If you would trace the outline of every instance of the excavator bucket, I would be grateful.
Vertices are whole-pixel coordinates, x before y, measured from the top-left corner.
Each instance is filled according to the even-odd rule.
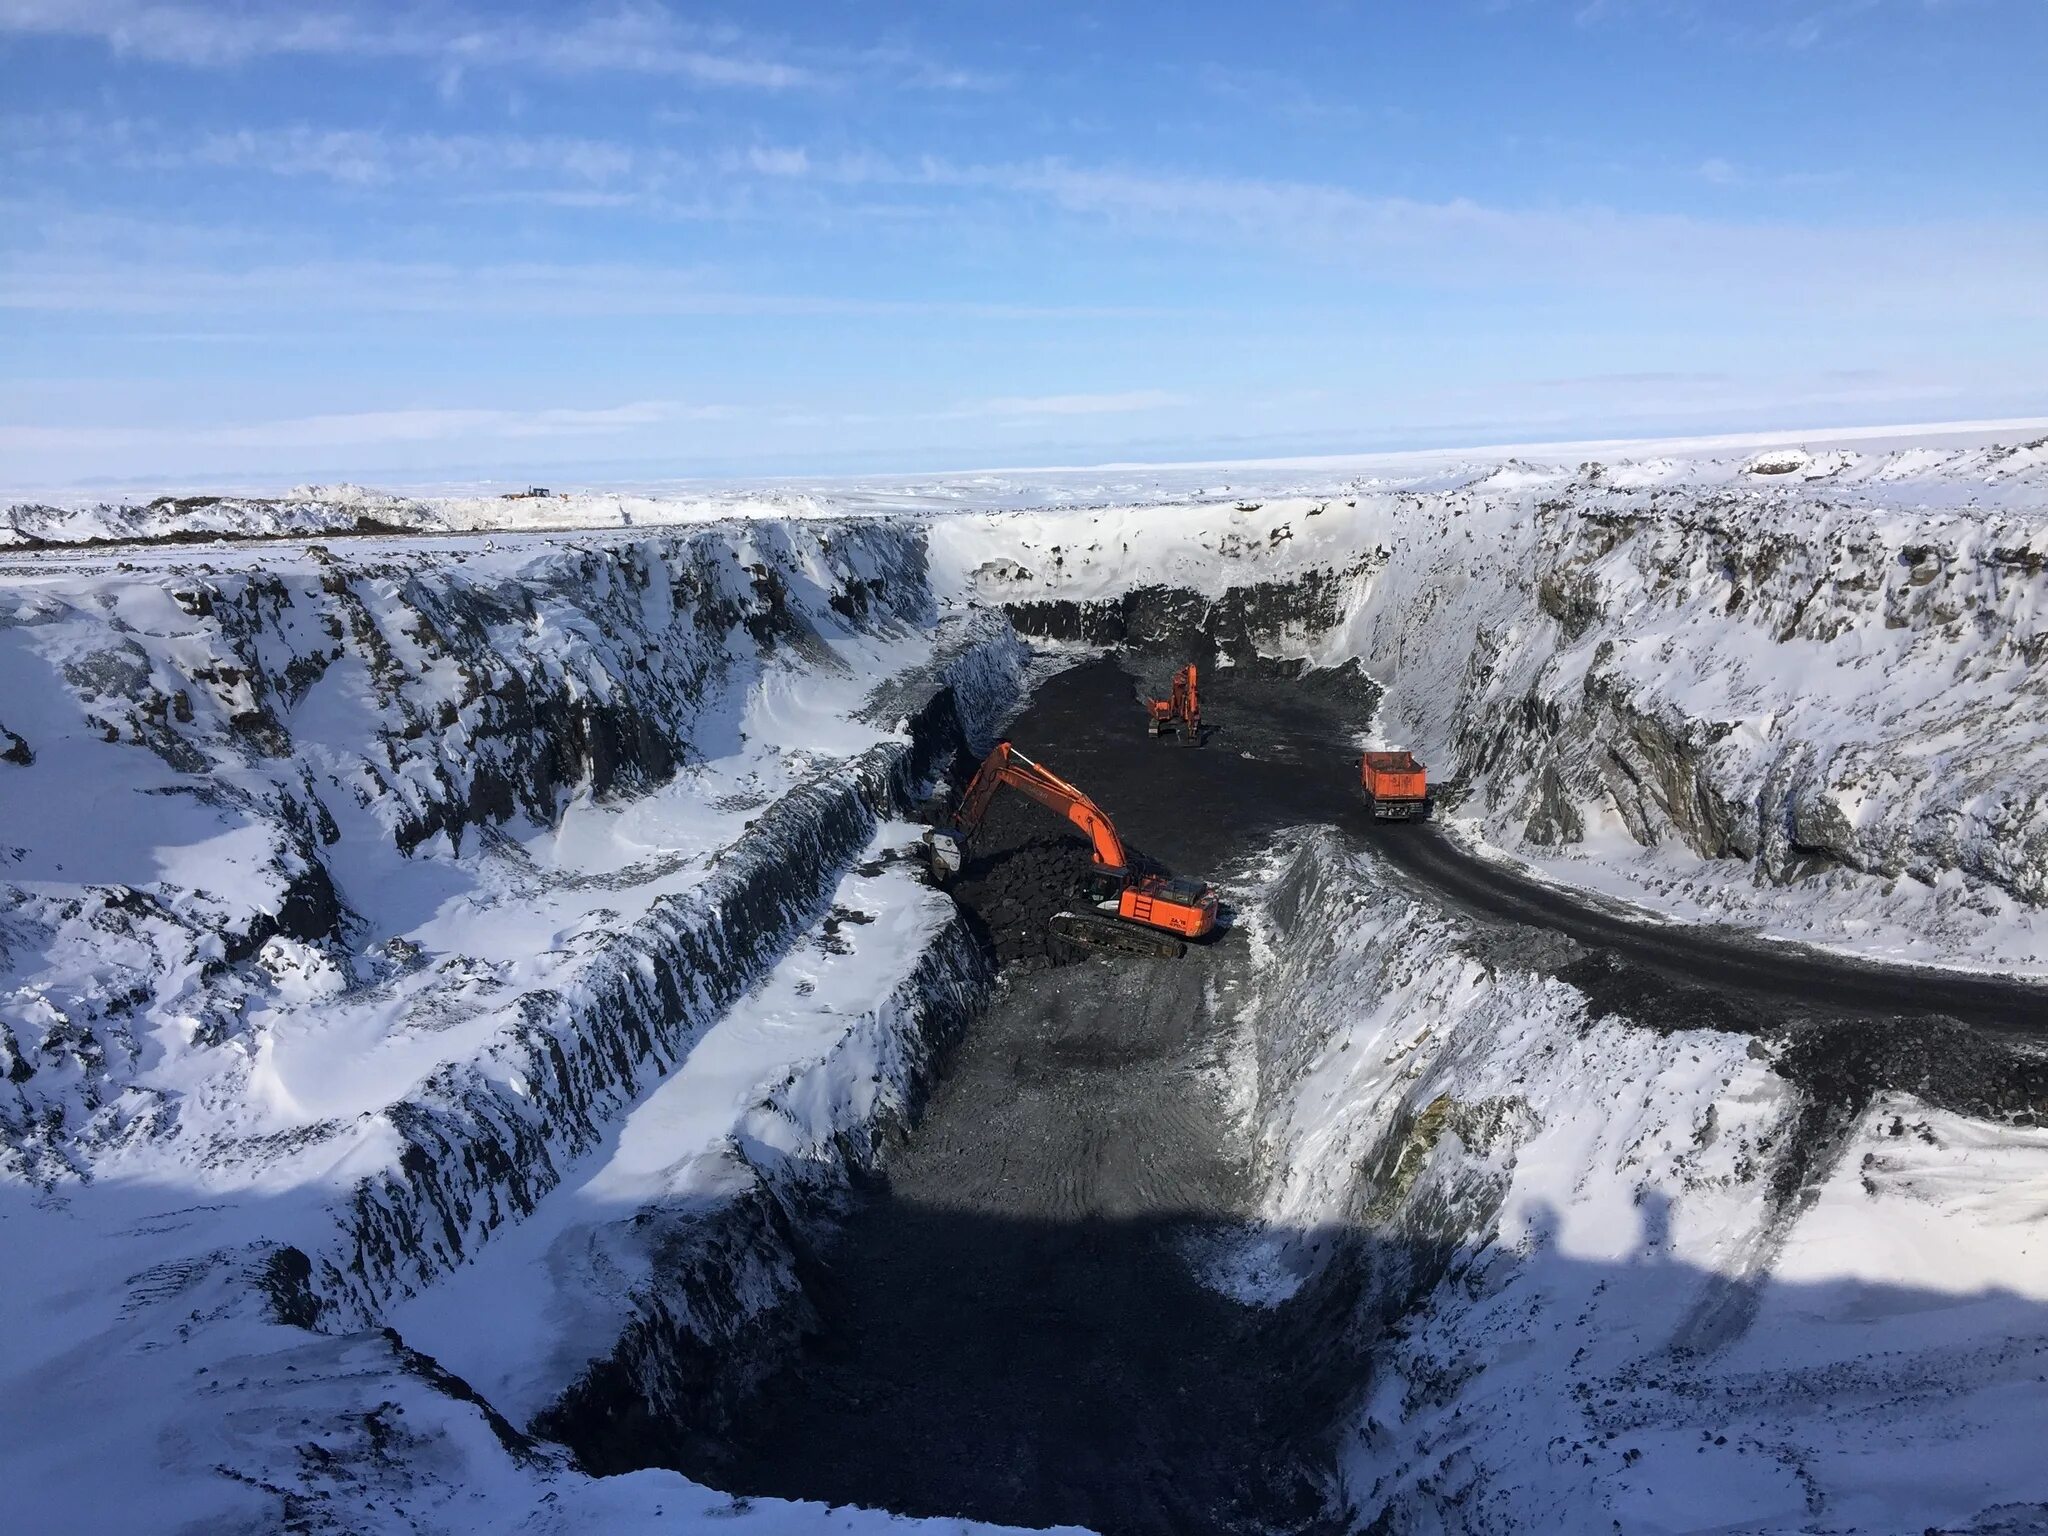
[[[927,850],[929,866],[935,883],[943,885],[958,875],[965,863],[966,851],[962,840],[956,832],[949,828],[931,828],[926,831],[923,839]]]

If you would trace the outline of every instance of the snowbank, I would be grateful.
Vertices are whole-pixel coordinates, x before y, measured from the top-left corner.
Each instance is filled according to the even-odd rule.
[[[1321,833],[1283,848],[1245,894],[1256,925],[1254,978],[1241,997],[1240,1096],[1270,1155],[1266,1223],[1210,1262],[1213,1282],[1255,1301],[1276,1301],[1343,1271],[1354,1327],[1374,1348],[1374,1371],[1346,1429],[1345,1490],[1361,1523],[1382,1531],[1970,1529],[2005,1505],[2048,1498],[2037,1447],[2048,1428],[2048,1281],[2040,1264],[2048,1131],[1932,1106],[1897,1088],[1879,1091],[1844,1124],[1811,1113],[1821,1084],[1796,1057],[1807,1046],[1602,1012],[1540,957],[1510,955],[1505,938],[1402,899],[1373,864]]]

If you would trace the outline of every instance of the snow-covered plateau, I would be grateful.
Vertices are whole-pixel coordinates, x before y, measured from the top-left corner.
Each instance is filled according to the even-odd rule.
[[[731,1409],[814,1322],[807,1280],[837,1220],[879,1173],[1002,977],[980,922],[921,878],[916,817],[1062,658],[1101,648],[1361,671],[1380,695],[1354,742],[1408,745],[1431,765],[1439,822],[1476,854],[1619,909],[1887,962],[2048,979],[2048,439],[1953,446],[1776,447],[1687,455],[959,477],[796,490],[433,500],[359,491],[8,508],[0,524],[0,1445],[10,1528],[39,1532],[876,1530],[923,1523],[884,1512],[729,1495],[660,1469],[647,1445],[721,1435]],[[1238,913],[1209,1000],[1230,1047],[1201,1066],[1258,1167],[1258,1219],[1189,1253],[1212,1285],[1256,1308],[1308,1303],[1368,1361],[1333,1426],[1332,1507],[1375,1532],[2048,1530],[2048,1072],[2035,1016],[1998,1039],[1932,1022],[1872,1044],[1747,1013],[1702,1020],[1648,985],[1617,1001],[1570,966],[1574,948],[1458,911],[1331,826],[1306,826],[1218,876]]]

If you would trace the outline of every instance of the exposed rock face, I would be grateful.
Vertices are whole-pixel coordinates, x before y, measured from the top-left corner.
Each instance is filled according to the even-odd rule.
[[[1703,857],[1750,859],[1767,878],[1784,881],[1831,863],[1887,879],[1960,870],[2034,905],[2048,898],[2048,823],[2039,789],[2014,772],[2013,752],[2029,739],[2043,684],[2031,674],[2048,641],[2034,618],[2036,573],[1997,540],[2022,530],[1947,520],[1906,531],[1859,510],[1819,506],[1796,534],[1771,528],[1766,507],[1737,498],[1667,510],[1653,506],[1603,510],[1582,493],[1543,505],[1536,539],[1538,606],[1557,620],[1560,643],[1507,661],[1457,729],[1460,753],[1491,804],[1520,819],[1532,842],[1559,838],[1558,803],[1607,803],[1639,843],[1675,839]],[[1757,703],[1786,703],[1787,727]]]
[[[337,888],[337,857],[362,881],[376,868],[363,846],[380,841],[397,860],[460,857],[509,822],[550,826],[575,795],[613,802],[665,784],[729,729],[702,730],[754,671],[784,653],[820,658],[819,629],[883,636],[932,619],[920,542],[909,529],[762,526],[463,559],[424,553],[358,565],[319,552],[277,571],[260,562],[7,590],[0,624],[66,753],[38,755],[9,727],[11,826],[36,883],[0,887],[0,930],[14,959],[14,1006],[0,1008],[20,1093],[0,1114],[16,1169],[47,1180],[127,1137],[173,1131],[178,1106],[131,1083],[144,1030],[186,1017],[200,1044],[241,1051],[254,957],[274,935],[328,948],[344,984],[375,984],[380,961],[359,943],[380,920],[377,890]],[[151,795],[187,805],[239,846],[235,872],[64,890],[63,847],[94,848],[91,796],[72,797],[87,774],[110,800]],[[839,819],[822,852],[835,854],[887,798],[895,765],[879,761],[779,813],[770,826]],[[113,848],[103,863],[150,865]],[[858,591],[857,618],[832,605]],[[148,826],[131,834],[146,856]]]
[[[1215,598],[1187,588],[1146,585],[1109,597],[1083,600],[1043,598],[1005,602],[1004,610],[1020,634],[1108,647],[1155,648],[1204,657],[1219,655],[1238,662],[1286,650],[1290,640],[1325,633],[1341,620],[1345,596],[1355,580],[1371,570],[1378,557],[1365,556],[1341,570],[1312,567],[1290,581],[1257,581],[1227,588]]]
[[[1347,500],[987,516],[945,551],[952,578],[1034,634],[1098,644],[1149,644],[1335,663],[1355,657],[1388,690],[1377,731],[1429,760],[1451,808],[1492,841],[1542,858],[1593,845],[1617,895],[1840,940],[1876,922],[1890,933],[1885,952],[1925,959],[1967,958],[2048,899],[2048,744],[2042,737],[2048,528],[2026,490],[2040,482],[2041,449],[1985,451],[1929,480],[1909,453],[1841,477],[1851,455],[1801,470],[1583,466],[1577,473],[1511,465],[1422,492],[1362,486]],[[1805,916],[1771,893],[1794,882],[1826,891]],[[1665,853],[1618,873],[1617,843]],[[1982,486],[1991,509],[1953,508],[1960,485]]]
[[[927,1096],[939,1058],[983,1004],[994,979],[993,959],[957,913],[874,1013],[870,1027],[885,1036],[883,1114],[829,1139],[808,1139],[797,1155],[745,1152],[752,1181],[746,1191],[708,1215],[694,1202],[644,1209],[633,1217],[636,1241],[654,1250],[654,1286],[634,1299],[634,1315],[609,1357],[594,1362],[534,1424],[535,1431],[571,1446],[586,1469],[601,1473],[654,1465],[715,1464],[721,1436],[735,1403],[796,1348],[813,1321],[803,1277],[851,1185],[878,1170],[888,1141],[906,1130]],[[759,1113],[787,1114],[772,1097]]]
[[[188,1340],[206,1363],[251,1328],[307,1330],[350,1342],[350,1370],[418,1375],[452,1425],[468,1403],[534,1477],[568,1476],[561,1451],[537,1450],[463,1382],[383,1329],[398,1305],[471,1263],[614,1137],[631,1108],[677,1073],[707,1030],[803,945],[850,949],[835,895],[884,834],[958,754],[983,745],[1019,691],[1025,650],[999,615],[939,615],[918,528],[904,523],[806,521],[479,548],[222,555],[144,573],[94,571],[0,588],[8,784],[0,830],[0,1147],[7,1172],[92,1224],[94,1183],[171,1178],[206,1195],[158,1236],[116,1222],[106,1253],[147,1253],[102,1326]],[[617,1344],[548,1422],[596,1458],[607,1415],[675,1411],[680,1431],[712,1423],[718,1392],[744,1390],[749,1340],[784,1348],[802,1304],[795,1280],[807,1235],[915,1108],[939,1050],[991,983],[991,959],[958,918],[929,932],[897,921],[899,982],[850,1032],[858,1058],[822,1061],[766,1098],[715,1198],[655,1195],[619,1216],[609,1239],[655,1277],[629,1297]],[[220,1448],[211,1472],[284,1499],[283,1517],[346,1529],[358,1479],[437,1487],[422,1444],[393,1459],[399,1425],[337,1439],[319,1419],[325,1450]],[[328,1372],[320,1350],[268,1336],[268,1368]],[[181,1388],[158,1384],[156,1409],[176,1413]],[[419,1394],[392,1382],[380,1413]]]
[[[1887,1524],[1958,1530],[1993,1525],[2001,1503],[2039,1500],[2042,1475],[2019,1437],[1987,1456],[1982,1429],[2048,1353],[2048,1316],[2011,1195],[2048,1169],[2048,1139],[2034,1125],[2045,1080],[2039,1059],[1942,1024],[1797,1017],[1760,1007],[1739,1031],[1688,1018],[1683,997],[1646,980],[1615,1013],[1563,945],[1405,901],[1374,861],[1317,832],[1280,847],[1246,893],[1257,965],[1236,997],[1245,1109],[1269,1151],[1265,1224],[1211,1260],[1215,1282],[1250,1299],[1317,1293],[1375,1359],[1343,1436],[1344,1494],[1361,1528],[1393,1533],[1598,1529],[1682,1497],[1688,1522],[1772,1530],[1855,1524],[1877,1496]],[[2006,1277],[1997,1291],[1958,1279],[1959,1261]],[[1933,1469],[1969,1455],[1983,1481],[1943,1479]]]
[[[563,1163],[592,1149],[605,1127],[634,1097],[673,1068],[691,1036],[731,1004],[817,915],[832,887],[907,786],[894,775],[901,749],[889,748],[782,797],[757,819],[746,841],[703,887],[682,898],[664,897],[632,928],[607,938],[583,965],[576,994],[538,993],[522,999],[516,1019],[473,1058],[444,1067],[383,1115],[398,1136],[399,1155],[385,1172],[358,1185],[351,1200],[347,1248],[322,1265],[323,1290],[359,1298],[366,1317],[383,1297],[417,1288],[464,1259],[498,1224],[520,1218],[558,1181]]]
[[[15,967],[0,1019],[6,1155],[15,1171],[48,1184],[159,1142],[227,1170],[369,1141],[383,1150],[346,1199],[336,1239],[308,1241],[311,1286],[324,1327],[357,1325],[472,1252],[494,1227],[521,1216],[620,1111],[809,924],[883,817],[913,801],[935,769],[1015,694],[1017,643],[1000,624],[954,625],[894,696],[910,708],[903,737],[799,771],[689,887],[654,895],[637,918],[589,935],[560,979],[496,1004],[503,1021],[358,1124],[318,1119],[270,1129],[235,1109],[265,1036],[246,1017],[296,987],[339,998],[402,985],[422,962],[413,943],[368,944],[385,923],[376,890],[339,891],[330,861],[347,851],[354,872],[455,858],[508,822],[552,825],[573,796],[621,803],[661,786],[721,738],[728,699],[786,652],[828,673],[839,667],[825,633],[909,640],[933,618],[918,535],[904,528],[753,526],[472,561],[431,557],[358,567],[319,555],[299,571],[185,571],[159,587],[138,580],[108,602],[37,591],[11,596],[10,633],[28,667],[44,660],[92,725],[71,731],[71,761],[25,764],[19,808],[45,787],[62,818],[61,775],[104,752],[108,792],[189,794],[254,849],[235,888],[209,891],[176,882],[53,893],[49,883],[6,887],[0,956]],[[186,1018],[192,1071],[220,1081],[199,1105],[135,1080],[173,1018]],[[80,849],[93,842],[82,822],[64,833]],[[364,840],[384,840],[384,861],[366,857]]]

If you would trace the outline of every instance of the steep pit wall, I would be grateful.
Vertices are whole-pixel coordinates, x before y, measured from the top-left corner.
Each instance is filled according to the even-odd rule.
[[[1735,1031],[1706,1034],[1674,1015],[1640,1030],[1560,977],[1579,959],[1577,946],[1523,930],[1489,930],[1402,893],[1379,862],[1333,831],[1320,830],[1282,837],[1243,893],[1254,966],[1250,983],[1235,1001],[1241,1110],[1265,1148],[1265,1223],[1270,1232],[1228,1267],[1284,1294],[1319,1275],[1337,1252],[1364,1259],[1359,1317],[1370,1331],[1401,1314],[1438,1284],[1455,1256],[1498,1230],[1520,1152],[1581,1091],[1625,1102],[1702,1050],[1731,1079],[1748,1073],[1747,1039]],[[1778,1124],[1793,1115],[1792,1094],[1775,1088],[1741,1113],[1667,1105],[1665,1117],[1717,1123],[1717,1156],[1737,1159],[1753,1205],[1768,1195]],[[1358,1233],[1358,1241],[1313,1253],[1330,1231]]]
[[[821,914],[834,884],[871,839],[882,816],[906,810],[924,785],[908,771],[914,753],[891,745],[784,796],[762,814],[704,889],[664,899],[587,966],[573,995],[554,993],[524,998],[516,1018],[482,1054],[443,1069],[383,1115],[398,1144],[390,1164],[358,1185],[350,1199],[343,1242],[317,1261],[322,1291],[331,1299],[349,1298],[367,1319],[381,1298],[408,1293],[459,1262],[499,1224],[518,1220],[559,1181],[563,1165],[595,1147],[605,1127],[641,1092],[672,1070],[695,1035],[726,1008]],[[947,697],[927,720],[927,730],[960,739]]]
[[[1346,570],[1311,567],[1289,581],[1257,581],[1209,596],[1190,588],[1146,585],[1101,599],[1035,598],[1004,602],[1002,609],[1020,635],[1107,648],[1163,651],[1205,662],[1217,657],[1238,664],[1278,655],[1294,655],[1340,623],[1353,583],[1370,571],[1371,560],[1361,560]]]
[[[524,1214],[631,1099],[670,1069],[691,1039],[821,915],[835,883],[885,818],[908,809],[964,743],[983,740],[1019,688],[1022,648],[1000,619],[936,619],[919,535],[901,524],[738,524],[674,536],[488,550],[387,550],[141,572],[53,569],[0,588],[11,717],[26,730],[28,763],[8,763],[7,806],[39,817],[7,823],[39,884],[2,887],[0,958],[12,966],[0,1026],[9,1089],[0,1111],[9,1166],[48,1183],[117,1159],[199,1159],[227,1176],[331,1163],[352,1143],[373,1170],[353,1183],[331,1240],[291,1219],[289,1315],[330,1328],[362,1327]],[[273,994],[266,940],[284,932],[302,946],[282,957],[370,991],[404,969],[378,949],[326,866],[342,837],[405,862],[446,860],[509,817],[547,826],[573,795],[629,800],[730,736],[727,701],[774,664],[844,669],[830,645],[872,638],[924,659],[874,706],[900,734],[846,761],[821,765],[759,812],[695,888],[664,896],[589,945],[570,982],[501,1001],[502,1026],[371,1115],[245,1134],[238,1105],[260,1046],[244,1008]],[[63,858],[106,843],[92,810],[190,794],[251,857],[231,882],[64,889]],[[186,1080],[223,1075],[205,1094],[169,1095],[134,1080],[137,1066],[167,1047]],[[109,853],[148,869],[156,859],[146,844]]]
[[[2005,1378],[2048,1352],[2048,1310],[2037,1296],[1940,1295],[1962,1283],[1932,1253],[1978,1255],[1977,1275],[2023,1275],[2025,1236],[1992,1212],[2019,1168],[2048,1167],[2048,1140],[2032,1128],[2048,1095],[2041,1059],[1929,1021],[1913,1026],[1764,1010],[1693,1018],[1685,991],[1642,976],[1610,999],[1566,940],[1459,918],[1404,897],[1379,863],[1325,830],[1282,840],[1242,894],[1255,966],[1234,999],[1239,1109],[1265,1148],[1262,1220],[1210,1258],[1212,1281],[1248,1299],[1315,1295],[1370,1358],[1344,1435],[1344,1492],[1360,1525],[1382,1533],[1591,1528],[1627,1518],[1650,1490],[1697,1489],[1689,1518],[1756,1519],[1752,1496],[1796,1519],[1856,1508],[1868,1472],[1855,1444],[1873,1435],[1926,1466],[1966,1451]],[[1965,1523],[1980,1507],[1966,1488],[1928,1496],[1928,1524]],[[2030,1457],[1992,1455],[2000,1486],[2027,1481]],[[1880,1234],[1911,1228],[1914,1242],[1894,1248]]]
[[[639,1094],[673,1070],[695,1036],[748,989],[800,935],[824,917],[832,891],[887,817],[906,813],[926,795],[935,772],[993,729],[986,710],[1015,697],[1021,655],[1006,628],[976,624],[931,674],[936,690],[906,722],[906,736],[825,771],[767,807],[720,859],[711,881],[681,897],[666,897],[582,970],[576,992],[530,995],[484,1053],[443,1069],[384,1115],[399,1149],[382,1170],[357,1184],[339,1243],[315,1259],[320,1292],[332,1303],[346,1299],[344,1316],[369,1317],[384,1298],[410,1293],[461,1261],[498,1226],[524,1216]],[[977,948],[951,930],[901,1000],[905,1037],[940,1039],[968,1011],[987,980]],[[777,1250],[786,1238],[765,1207],[740,1213],[735,1231]],[[903,1092],[906,1103],[920,1093],[929,1045],[909,1049]],[[703,1277],[677,1272],[677,1286],[702,1285]],[[653,1382],[663,1368],[643,1365],[636,1376]],[[977,707],[963,718],[958,701],[965,696]]]
[[[1537,857],[1591,850],[1577,877],[1635,901],[1928,961],[1984,957],[2040,969],[2048,955],[2025,953],[2028,917],[2048,896],[2048,738],[2042,735],[2048,530],[2015,490],[1993,511],[1921,508],[1880,481],[1839,494],[1753,475],[1704,483],[1622,484],[1593,464],[1575,473],[1511,467],[1426,493],[1361,486],[1341,497],[939,519],[933,545],[937,581],[1004,608],[1022,630],[1052,638],[1332,665],[1353,659],[1387,691],[1376,734],[1421,752],[1445,787],[1442,803],[1487,841]],[[1773,890],[1794,883],[1821,901],[1780,900]]]
[[[818,1327],[811,1290],[821,1253],[853,1190],[877,1174],[889,1146],[908,1133],[931,1090],[941,1057],[984,1006],[996,976],[984,941],[955,913],[882,1004],[856,1024],[848,1038],[879,1043],[874,1112],[825,1135],[809,1131],[796,1153],[738,1144],[750,1176],[746,1189],[707,1211],[700,1199],[645,1206],[629,1217],[634,1242],[652,1252],[653,1284],[633,1297],[633,1316],[607,1356],[593,1361],[532,1424],[534,1432],[569,1446],[584,1469],[599,1475],[655,1466],[705,1467],[722,1463],[736,1412]],[[836,1069],[828,1059],[766,1099],[755,1113],[802,1127],[807,1118],[784,1107],[784,1099],[812,1091],[808,1078],[829,1079]]]
[[[393,549],[148,571],[38,565],[0,585],[0,694],[26,745],[0,807],[41,806],[0,839],[0,963],[0,1036],[11,1055],[1,1118],[10,1172],[57,1190],[52,1209],[109,1224],[104,1276],[79,1277],[70,1329],[99,1306],[112,1351],[179,1344],[186,1366],[129,1415],[139,1468],[160,1426],[174,1424],[189,1477],[220,1476],[309,1528],[357,1529],[377,1497],[432,1488],[473,1429],[500,1430],[512,1459],[486,1475],[576,1491],[560,1452],[529,1444],[466,1382],[415,1356],[385,1324],[534,1214],[729,1008],[801,944],[834,943],[835,892],[956,756],[986,742],[1021,686],[1024,648],[998,615],[937,613],[914,529],[819,522],[509,548]],[[750,1190],[724,1207],[657,1198],[621,1217],[617,1239],[660,1266],[615,1351],[576,1401],[710,1421],[716,1381],[742,1377],[749,1346],[785,1318],[806,1228],[826,1216],[923,1093],[932,1058],[989,985],[985,954],[955,920],[911,955],[888,1003],[857,1024],[875,1079],[839,1062],[768,1093],[758,1113],[779,1128],[821,1123],[802,1093],[837,1093],[826,1135],[792,1152],[749,1121]],[[376,1413],[418,1396],[396,1379],[378,1408],[377,1371],[430,1375],[450,1439],[389,1434],[373,1413],[294,1417],[298,1439],[243,1435],[206,1393],[234,1370],[251,1378],[243,1420],[280,1391],[265,1375],[346,1351]],[[444,1059],[356,1114],[299,1114],[265,1074],[264,1047],[290,1008],[308,1035],[335,1028],[370,1052],[422,1039]],[[219,877],[91,887],[61,865],[109,847],[144,871],[190,827],[144,815],[170,794],[201,804],[242,861]],[[392,938],[451,908],[520,926],[521,905],[566,891],[536,929],[545,965],[478,963]],[[533,857],[574,800],[583,827],[628,825],[616,865]],[[121,1189],[141,1187],[193,1208],[160,1230],[122,1217]],[[329,869],[335,911],[291,917],[293,881]],[[446,966],[462,1008],[402,989]]]
[[[2018,519],[1878,513],[1822,503],[1786,530],[1746,498],[1704,497],[1678,508],[1601,504],[1586,491],[1541,506],[1534,600],[1556,629],[1550,646],[1502,656],[1457,728],[1457,749],[1491,811],[1535,841],[1568,836],[1574,807],[1607,806],[1638,843],[1674,840],[1704,857],[1748,860],[1769,880],[1792,880],[1822,865],[1931,882],[1954,869],[2034,906],[2048,899],[2048,808],[2028,766],[2040,748],[2043,564],[2039,535]]]
[[[252,1047],[244,1010],[261,983],[251,964],[273,935],[320,947],[351,981],[377,979],[357,906],[378,895],[336,886],[337,843],[384,845],[401,858],[454,856],[509,818],[550,825],[574,794],[626,797],[666,781],[715,723],[700,721],[774,657],[818,655],[821,634],[885,636],[934,619],[921,540],[904,527],[820,524],[733,525],[660,538],[456,549],[362,548],[342,560],[321,549],[137,569],[25,563],[0,584],[0,720],[22,749],[0,765],[0,883],[0,920],[16,1006],[0,1006],[0,1069],[17,1090],[0,1108],[7,1165],[42,1181],[77,1173],[126,1146],[208,1130],[179,1124],[190,1106],[134,1082],[151,1037],[174,1022],[224,1065]],[[154,837],[210,820],[238,867],[160,871]]]

